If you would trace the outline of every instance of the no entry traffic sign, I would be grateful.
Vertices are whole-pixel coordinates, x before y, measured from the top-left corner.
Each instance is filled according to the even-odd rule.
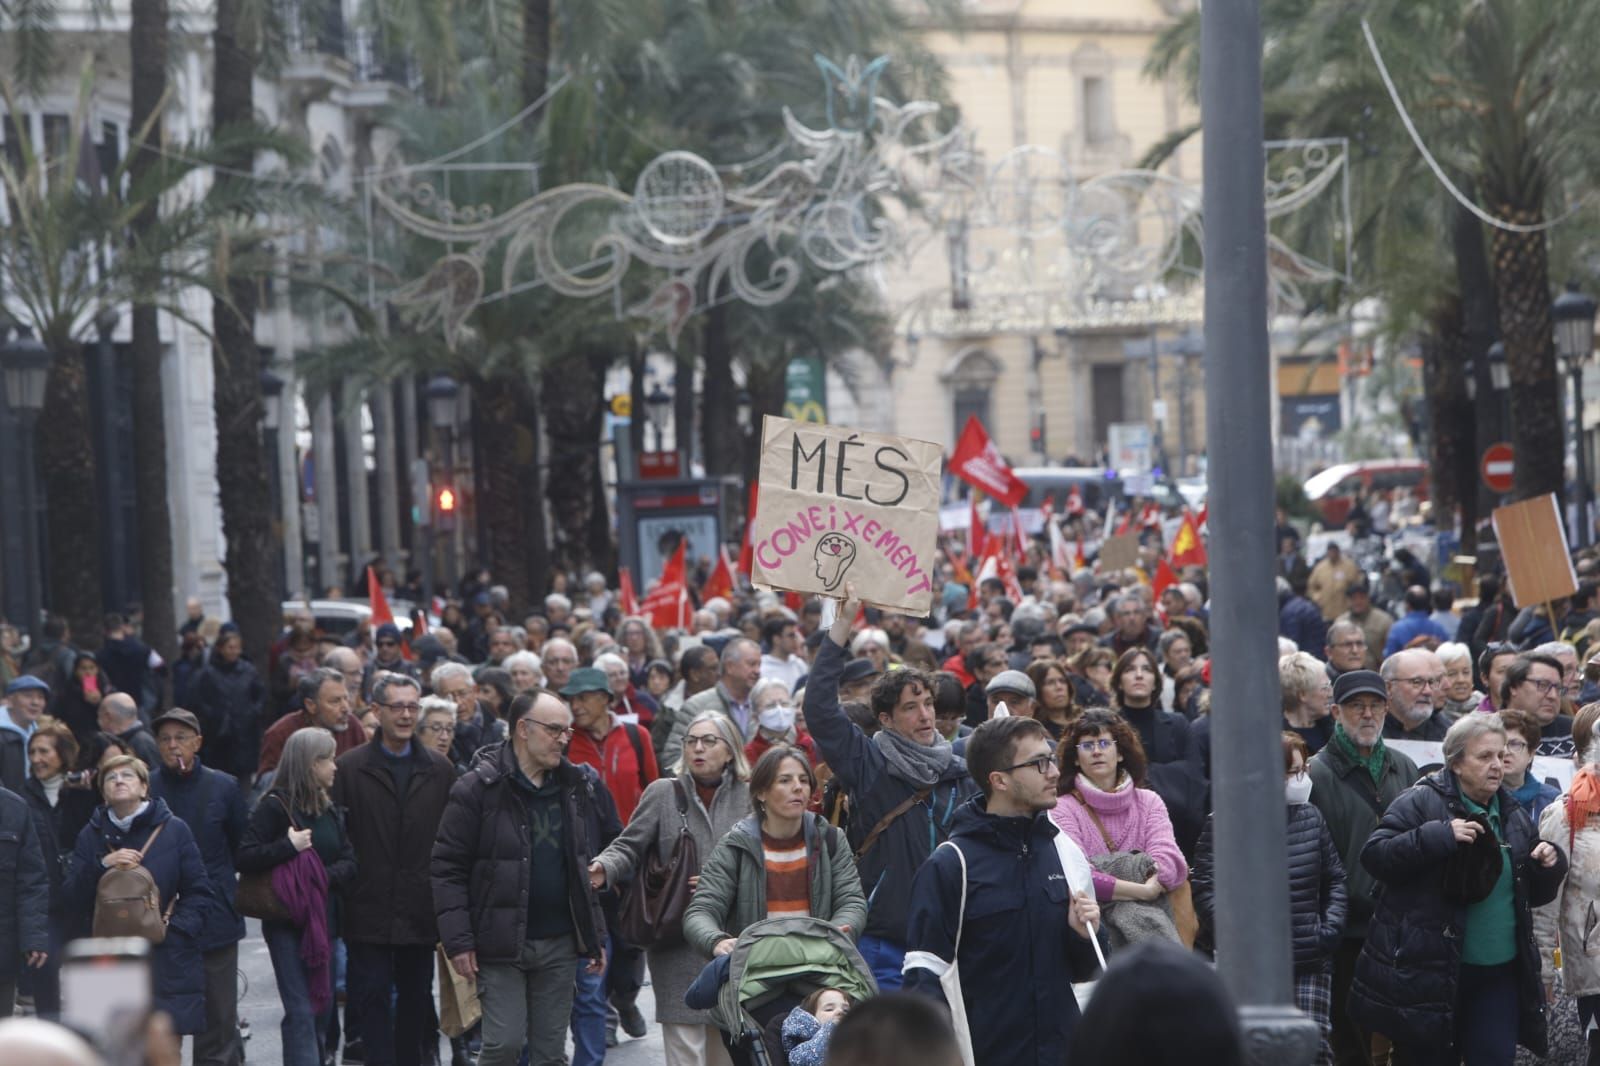
[[[1502,442],[1491,445],[1483,454],[1480,466],[1481,475],[1489,490],[1498,493],[1510,492],[1513,483],[1514,455],[1512,445]]]

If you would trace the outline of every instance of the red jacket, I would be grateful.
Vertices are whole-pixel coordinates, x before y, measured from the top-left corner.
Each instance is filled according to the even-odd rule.
[[[965,668],[963,655],[959,653],[951,656],[941,665],[940,669],[954,674],[961,682],[963,689],[969,688],[976,680]]]
[[[623,825],[628,823],[646,786],[657,779],[660,774],[649,730],[640,726],[622,723],[612,714],[609,731],[600,742],[584,729],[575,730],[566,755],[572,763],[586,764],[596,769],[614,800]]]

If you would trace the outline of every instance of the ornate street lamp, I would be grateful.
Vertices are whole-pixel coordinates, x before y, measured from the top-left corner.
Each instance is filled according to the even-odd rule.
[[[457,410],[456,404],[460,386],[449,376],[441,374],[430,379],[425,388],[425,392],[432,426],[442,432],[451,430],[455,427]]]
[[[1596,300],[1580,292],[1576,282],[1569,282],[1565,290],[1554,302],[1551,313],[1554,324],[1554,336],[1557,352],[1567,369],[1571,380],[1573,409],[1573,445],[1575,464],[1576,494],[1575,511],[1576,547],[1588,546],[1591,523],[1588,514],[1588,506],[1591,490],[1588,482],[1583,420],[1582,376],[1584,367],[1594,351],[1594,332],[1597,309]]]
[[[38,493],[34,451],[34,430],[37,418],[44,404],[52,353],[25,326],[17,325],[15,334],[0,347],[0,375],[3,379],[5,402],[17,421],[17,455],[14,461],[19,472],[21,504],[20,519],[13,513],[8,516],[11,521],[21,521],[21,543],[25,574],[23,582],[23,616],[30,638],[30,647],[38,647],[42,601],[41,573],[42,567],[38,537]]]
[[[263,429],[276,433],[281,424],[282,396],[285,386],[284,379],[269,369],[263,369],[260,374],[260,384],[263,400]]]

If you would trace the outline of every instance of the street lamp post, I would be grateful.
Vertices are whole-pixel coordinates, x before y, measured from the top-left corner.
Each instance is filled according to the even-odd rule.
[[[430,420],[440,441],[440,464],[444,479],[442,490],[450,492],[452,508],[457,500],[455,482],[454,437],[457,419],[457,403],[460,387],[449,375],[439,374],[430,379],[425,388]],[[442,580],[446,587],[452,586],[458,577],[456,563],[456,523],[454,513],[447,516],[442,512],[434,516],[437,532],[442,533],[445,547]],[[429,499],[428,506],[433,508],[434,500]]]
[[[43,407],[51,357],[49,351],[26,327],[18,326],[14,335],[0,349],[0,375],[3,379],[6,404],[17,421],[17,454],[15,462],[20,471],[19,484],[21,501],[22,547],[24,563],[23,598],[25,623],[30,636],[30,647],[38,647],[42,605],[40,549],[38,535],[38,495],[34,451],[34,430],[38,414]]]
[[[1227,708],[1215,721],[1213,790],[1215,817],[1217,967],[1239,1007],[1251,1066],[1303,1066],[1313,1060],[1318,1040],[1317,1024],[1294,1008],[1288,886],[1283,874],[1287,824],[1281,816],[1263,817],[1262,800],[1282,791],[1280,688],[1276,667],[1277,611],[1274,580],[1271,364],[1268,340],[1268,278],[1260,0],[1209,0],[1200,6],[1200,91],[1203,123],[1204,324],[1207,370],[1206,424],[1212,543],[1228,546],[1211,557],[1215,706]]]
[[[1583,427],[1582,375],[1584,367],[1594,350],[1594,332],[1597,309],[1597,300],[1579,291],[1577,282],[1569,282],[1564,292],[1553,302],[1552,311],[1556,350],[1570,374],[1573,406],[1573,443],[1576,487],[1575,516],[1575,546],[1580,548],[1588,546],[1592,524],[1589,518],[1588,506],[1591,490],[1588,480]]]
[[[275,536],[273,541],[277,546],[274,568],[280,582],[279,599],[288,599],[289,584],[284,563],[285,557],[283,538],[283,509],[278,442],[282,413],[282,401],[285,384],[284,379],[265,367],[260,374],[260,384],[263,400],[263,417],[264,445],[267,456],[271,503]]]

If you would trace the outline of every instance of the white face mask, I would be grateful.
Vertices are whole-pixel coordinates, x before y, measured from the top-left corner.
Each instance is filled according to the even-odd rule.
[[[787,732],[794,724],[796,712],[792,705],[780,703],[768,706],[759,713],[759,722],[762,727],[776,733]]]
[[[1308,802],[1312,792],[1313,782],[1308,773],[1286,778],[1285,787],[1285,796],[1288,805],[1300,805]]]

